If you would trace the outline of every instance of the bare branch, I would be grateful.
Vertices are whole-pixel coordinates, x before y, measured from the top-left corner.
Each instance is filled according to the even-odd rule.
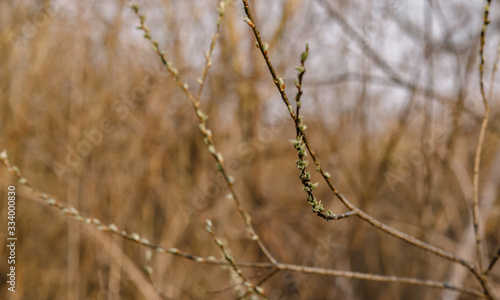
[[[484,11],[484,21],[480,36],[480,62],[479,67],[480,73],[479,80],[481,93],[485,111],[481,127],[475,154],[473,174],[473,222],[476,239],[476,253],[479,265],[480,272],[485,272],[484,253],[480,229],[479,202],[479,174],[481,158],[481,152],[484,142],[490,110],[484,87],[484,49],[486,33],[486,30],[489,23],[488,17],[491,0],[487,0]]]
[[[190,101],[194,109],[199,121],[198,127],[204,136],[204,141],[211,156],[215,159],[217,168],[223,176],[229,189],[231,197],[236,205],[238,211],[244,222],[251,239],[255,241],[263,253],[274,264],[276,260],[267,249],[260,239],[251,223],[251,219],[249,215],[243,207],[234,189],[234,177],[229,174],[224,166],[222,154],[216,150],[212,134],[206,123],[208,117],[200,108],[199,97],[201,93],[208,69],[211,64],[211,60],[210,56],[215,45],[216,38],[218,34],[213,35],[210,49],[206,55],[206,64],[204,68],[199,91],[196,97],[190,92],[187,85],[180,78],[178,72],[166,58],[165,53],[159,50],[159,42],[152,40],[150,30],[145,23],[146,17],[140,14],[138,6],[131,6],[134,11],[140,18],[140,29],[144,31],[144,37],[151,42],[153,49],[174,79],[177,84],[182,90]],[[218,9],[219,13],[217,24],[217,33],[224,13],[225,4],[220,4]],[[223,0],[221,3],[225,3]]]

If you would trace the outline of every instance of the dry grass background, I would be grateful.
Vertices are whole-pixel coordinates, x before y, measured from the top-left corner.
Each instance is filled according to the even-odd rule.
[[[242,223],[198,131],[196,117],[186,99],[137,30],[138,21],[124,1],[1,1],[0,6],[0,148],[8,150],[10,159],[36,187],[77,208],[81,213],[139,234],[158,244],[206,257],[221,255],[205,229],[205,219],[213,220],[218,235],[225,239],[237,262],[266,261],[254,243],[249,240]],[[259,28],[270,45],[269,52],[280,74],[284,74],[289,95],[294,95],[293,77],[306,40],[312,49],[304,82],[303,106],[311,144],[343,194],[363,209],[389,225],[456,253],[472,245],[460,244],[471,216],[473,158],[483,109],[478,91],[478,36],[482,20],[482,3],[432,1],[433,38],[421,18],[430,18],[422,8],[420,17],[412,9],[428,3],[343,1],[292,1],[254,2]],[[235,186],[264,243],[279,261],[345,270],[442,280],[449,278],[452,264],[373,229],[357,218],[327,222],[311,213],[295,169],[296,152],[289,142],[296,133],[244,21],[241,3],[231,0],[201,102],[209,117],[209,125],[230,172],[236,179]],[[15,183],[4,167],[0,169],[0,194],[5,198],[8,185],[17,185],[17,291],[14,296],[5,289],[6,247],[1,247],[0,299],[146,299],[151,290],[143,269],[148,251],[137,245],[87,227],[49,207]],[[141,3],[153,34],[194,92],[216,21],[216,1],[164,1]],[[401,284],[373,282],[287,272],[278,273],[262,286],[273,299],[442,299],[442,290]],[[235,299],[228,268],[200,264],[164,254],[152,254],[154,286],[174,299]],[[493,201],[481,215],[488,258],[498,249],[500,239],[497,170],[499,124],[497,87],[490,100],[493,112],[484,147],[480,186],[481,196],[492,185]],[[390,79],[365,51],[326,9],[333,6],[406,81],[423,89],[414,89]],[[498,8],[494,6],[486,53],[488,89],[499,34]],[[321,183],[316,196],[337,213],[345,210]],[[263,271],[246,269],[248,277],[255,280]],[[0,201],[1,221],[7,214],[6,201]],[[477,282],[469,275],[463,283],[476,288]],[[495,282],[500,282],[498,266],[491,272]],[[100,140],[97,130],[107,127]],[[0,232],[6,232],[6,222],[2,221]]]

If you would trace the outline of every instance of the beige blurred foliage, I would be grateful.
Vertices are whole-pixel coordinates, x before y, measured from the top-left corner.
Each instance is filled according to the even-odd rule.
[[[221,257],[205,227],[205,219],[213,220],[218,236],[224,238],[237,262],[266,261],[256,245],[250,240],[232,202],[197,129],[197,120],[189,103],[136,29],[138,21],[124,1],[24,1],[1,1],[0,7],[0,148],[8,150],[10,160],[18,166],[33,185],[78,209],[81,213],[136,233],[164,247],[175,247],[195,255]],[[280,74],[284,75],[289,96],[295,95],[293,80],[306,40],[312,48],[304,81],[303,112],[312,146],[341,192],[367,212],[391,226],[454,252],[468,246],[460,243],[471,216],[473,160],[482,111],[477,89],[478,39],[481,5],[470,11],[467,4],[434,2],[432,19],[438,33],[429,39],[422,25],[410,17],[411,3],[364,1],[252,1],[260,29],[270,46],[269,52]],[[296,133],[245,22],[241,2],[230,1],[202,98],[202,108],[210,117],[208,123],[239,195],[264,243],[279,261],[321,267],[447,281],[452,264],[373,229],[356,218],[327,222],[312,214],[295,168],[296,152],[289,142]],[[17,251],[17,294],[7,292],[2,268],[0,299],[153,299],[154,292],[143,270],[147,249],[87,227],[46,206],[25,189],[17,189],[16,228],[19,239]],[[216,1],[164,1],[140,2],[152,33],[184,79],[195,92],[216,20]],[[278,273],[262,286],[272,299],[438,299],[441,291],[436,289],[287,272]],[[153,285],[173,299],[235,299],[228,268],[200,264],[164,254],[152,254]],[[497,87],[490,100],[493,111],[484,146],[480,188],[492,186],[490,205],[483,210],[482,223],[488,259],[500,245],[498,192],[499,120]],[[334,6],[406,82],[419,88],[391,81],[363,48],[339,27],[324,5]],[[321,182],[316,196],[337,214],[345,210]],[[491,25],[486,76],[489,81],[500,27]],[[2,166],[0,170],[0,195],[5,198],[8,185],[17,185]],[[264,271],[243,269],[252,281]],[[3,199],[0,203],[0,221],[8,214]],[[0,266],[4,266],[7,249],[0,247]],[[469,275],[462,283],[476,288],[476,282]],[[498,265],[491,274],[498,284],[500,275]],[[314,181],[321,178],[311,167]],[[499,17],[496,7],[491,18]]]

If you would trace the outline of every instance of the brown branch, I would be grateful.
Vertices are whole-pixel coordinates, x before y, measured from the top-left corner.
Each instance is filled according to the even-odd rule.
[[[413,285],[447,289],[460,292],[466,294],[477,296],[483,298],[487,297],[485,294],[477,290],[451,285],[445,282],[404,277],[396,276],[390,276],[371,274],[348,271],[331,270],[327,269],[312,267],[291,265],[287,264],[278,264],[277,267],[282,270],[287,270],[305,273],[316,274],[356,279],[383,282],[403,283]]]
[[[438,100],[444,104],[453,105],[454,99],[450,98],[438,97],[434,96],[434,91],[419,86],[414,83],[408,81],[400,76],[382,56],[378,54],[376,50],[372,48],[369,44],[345,19],[342,14],[341,14],[332,7],[331,2],[321,0],[319,2],[326,10],[335,22],[339,24],[346,35],[353,39],[357,43],[359,44],[360,48],[379,68],[382,72],[386,74],[390,81],[396,84],[408,88],[406,89],[422,92],[427,97]],[[471,115],[478,121],[482,121],[482,118],[474,113],[471,109],[464,107],[464,110]]]
[[[241,270],[236,264],[233,257],[231,256],[225,248],[223,241],[216,236],[212,222],[210,220],[206,220],[207,225],[206,229],[210,234],[213,238],[214,241],[219,248],[225,259],[243,282],[239,283],[244,287],[252,290],[263,298],[268,299],[264,291],[259,285],[255,285],[248,280]]]
[[[476,148],[475,154],[473,174],[473,225],[476,238],[476,252],[480,271],[484,273],[485,269],[484,254],[480,229],[479,202],[479,174],[481,158],[481,152],[484,142],[490,110],[484,87],[484,49],[486,33],[486,30],[489,23],[488,17],[491,0],[487,0],[484,10],[484,21],[480,36],[480,49],[479,53],[480,57],[480,61],[479,68],[480,72],[479,80],[481,93],[485,111]]]
[[[184,258],[199,264],[216,265],[233,265],[239,268],[271,269],[269,274],[259,281],[259,285],[279,271],[287,270],[311,274],[342,277],[374,281],[400,283],[422,286],[448,289],[485,298],[487,295],[478,290],[470,289],[466,287],[448,284],[449,283],[407,277],[379,275],[356,272],[336,270],[324,268],[309,267],[300,265],[278,263],[255,263],[235,262],[231,263],[226,260],[219,260],[212,257],[207,258],[190,254],[182,251],[176,248],[166,248],[153,243],[135,233],[130,234],[118,228],[113,224],[105,225],[98,219],[84,216],[75,209],[59,201],[54,197],[42,192],[36,188],[25,178],[17,167],[11,165],[5,150],[0,153],[0,161],[14,177],[18,180],[19,184],[24,186],[39,198],[43,199],[45,204],[56,209],[65,215],[83,224],[96,227],[100,231],[116,235],[124,239],[144,247],[149,248],[159,253],[170,254],[179,257]]]
[[[489,264],[487,269],[485,273],[487,275],[488,275],[498,260],[499,260],[500,256],[500,248],[499,248],[494,256],[491,260],[490,264]]]
[[[153,49],[174,79],[177,84],[182,90],[190,101],[194,109],[199,121],[198,126],[204,137],[204,141],[212,157],[215,159],[217,168],[223,176],[226,182],[232,198],[251,238],[256,242],[260,249],[271,263],[276,263],[276,259],[271,254],[267,248],[260,239],[251,223],[251,219],[249,215],[243,207],[234,189],[234,179],[227,171],[224,166],[222,154],[216,150],[211,130],[207,126],[206,122],[208,117],[200,108],[199,96],[201,93],[207,72],[211,64],[211,60],[210,56],[215,45],[217,34],[212,37],[210,48],[206,55],[206,64],[204,68],[199,91],[196,97],[189,91],[187,84],[184,83],[179,76],[177,69],[174,68],[172,63],[168,61],[164,52],[159,50],[159,43],[151,38],[151,34],[150,30],[145,23],[146,17],[139,13],[139,7],[136,5],[130,5],[133,10],[140,19],[140,24],[139,29],[145,32],[144,37],[151,42]],[[225,5],[220,4],[218,9],[219,17],[217,23],[218,24],[217,31],[219,30],[220,23],[224,14]],[[221,3],[225,3],[223,0]]]
[[[453,262],[460,264],[469,270],[478,280],[487,296],[493,299],[495,298],[492,288],[488,280],[484,278],[477,266],[466,260],[457,256],[452,253],[441,248],[427,243],[407,234],[397,230],[379,221],[363,211],[353,204],[338,191],[331,182],[329,174],[323,170],[303,131],[302,132],[302,139],[308,150],[318,170],[323,176],[331,190],[344,205],[360,218],[376,228],[386,233],[417,247]],[[245,21],[251,28],[257,41],[257,45],[268,67],[274,82],[280,93],[281,97],[287,108],[292,119],[297,123],[298,116],[294,113],[284,89],[281,78],[277,75],[268,55],[261,38],[261,35],[254,22],[250,8],[247,0],[243,0],[244,8],[246,14]],[[397,78],[395,74],[389,66],[385,71]],[[375,55],[375,60],[384,67],[384,62]]]

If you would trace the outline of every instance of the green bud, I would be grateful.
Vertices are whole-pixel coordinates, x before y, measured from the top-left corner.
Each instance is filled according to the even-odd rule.
[[[310,184],[311,191],[312,190],[313,190],[317,188],[319,184],[319,182],[314,183]]]
[[[139,6],[136,4],[129,4],[129,6],[136,14],[139,10]]]
[[[308,45],[307,43],[306,46],[306,51],[301,54],[301,63],[304,63],[307,59],[309,54]]]
[[[301,65],[300,66],[296,66],[295,69],[296,70],[300,73],[306,72],[305,71],[305,67]]]
[[[267,52],[268,48],[269,48],[269,44],[268,43],[264,43],[263,46],[263,48],[262,48],[264,52]]]

